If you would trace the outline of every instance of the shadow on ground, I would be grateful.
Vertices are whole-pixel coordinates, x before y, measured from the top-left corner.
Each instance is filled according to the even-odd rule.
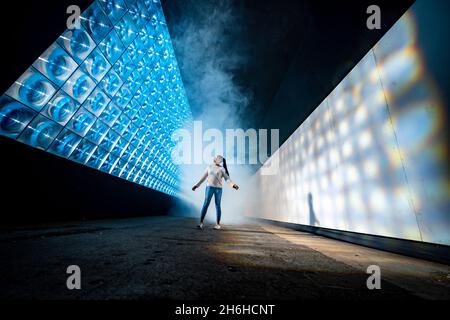
[[[225,225],[223,230],[217,231],[210,226],[203,231],[195,229],[195,220],[189,218],[169,217],[149,217],[132,219],[75,223],[62,226],[51,226],[40,228],[27,228],[2,231],[0,249],[2,260],[0,271],[2,275],[0,298],[5,299],[183,299],[189,300],[204,299],[212,300],[227,299],[272,299],[281,300],[304,299],[416,299],[413,294],[388,282],[382,282],[382,290],[368,290],[366,284],[367,274],[305,246],[294,244],[273,233],[267,231],[258,224]],[[70,265],[78,265],[81,269],[83,289],[71,291],[66,288],[66,268]],[[300,233],[286,229],[281,233],[287,235]]]

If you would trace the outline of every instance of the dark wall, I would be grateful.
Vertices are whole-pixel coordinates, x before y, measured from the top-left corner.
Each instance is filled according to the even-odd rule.
[[[0,171],[2,189],[0,198],[2,215],[1,224],[23,224],[86,219],[108,218],[167,214],[172,205],[173,198],[167,195],[71,161],[0,136],[0,148],[2,156],[0,158]]]
[[[2,216],[1,224],[18,223],[22,224],[79,219],[105,218],[144,215],[158,215],[167,214],[171,206],[172,198],[164,194],[115,177],[76,163],[30,147],[12,140],[0,136],[0,173],[2,190],[0,199]],[[2,54],[1,93],[5,92],[9,87],[63,32],[66,28],[66,10],[69,5],[79,5],[83,12],[93,1],[85,0],[30,0],[28,1],[9,1],[2,6],[1,32],[2,36]]]

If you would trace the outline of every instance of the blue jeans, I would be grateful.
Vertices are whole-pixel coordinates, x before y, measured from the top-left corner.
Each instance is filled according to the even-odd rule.
[[[213,195],[214,194],[217,219],[217,224],[219,224],[221,219],[221,206],[222,188],[207,186],[205,192],[205,199],[201,212],[201,222],[203,222]]]

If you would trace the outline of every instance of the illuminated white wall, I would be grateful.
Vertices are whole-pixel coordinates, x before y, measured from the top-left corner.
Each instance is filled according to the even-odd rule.
[[[299,127],[271,158],[279,157],[280,171],[275,175],[263,175],[260,169],[252,179],[259,196],[248,212],[252,216],[306,225],[450,245],[450,199],[448,172],[448,142],[445,132],[446,117],[439,93],[426,69],[418,41],[414,16],[410,10],[397,23]]]

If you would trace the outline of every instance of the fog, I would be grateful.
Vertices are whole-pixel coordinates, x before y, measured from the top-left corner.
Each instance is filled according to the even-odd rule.
[[[237,39],[241,39],[242,17],[236,8],[232,6],[231,1],[199,1],[185,0],[176,4],[182,12],[175,23],[171,23],[171,35],[190,105],[196,121],[202,121],[203,131],[212,128],[222,131],[224,138],[226,129],[235,129],[243,127],[243,116],[252,100],[251,92],[243,90],[235,80],[235,72],[244,67],[249,58],[246,52],[245,44]],[[237,192],[224,183],[222,201],[222,222],[226,224],[241,222],[247,202],[252,195],[248,181],[251,174],[249,168],[245,165],[228,165],[231,179],[241,187]],[[198,181],[208,164],[212,163],[213,156],[222,152],[218,150],[210,154],[201,165],[190,164],[182,165],[180,203],[173,209],[173,214],[199,217],[204,198],[206,182],[194,192],[190,189]],[[207,222],[215,221],[215,207],[213,198],[206,217]],[[214,141],[203,141],[203,148],[193,148],[191,152],[202,153],[204,147]],[[229,155],[231,150],[227,150],[225,155]],[[193,154],[192,158],[202,156]],[[234,162],[228,158],[227,162]]]

